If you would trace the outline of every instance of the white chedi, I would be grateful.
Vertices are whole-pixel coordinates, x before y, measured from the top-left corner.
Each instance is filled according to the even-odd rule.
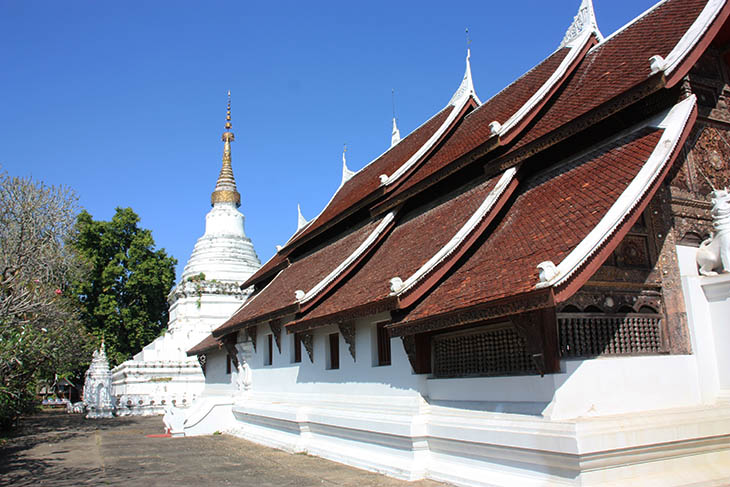
[[[91,364],[85,375],[85,380],[83,392],[83,402],[87,413],[86,418],[94,419],[103,418],[110,418],[113,416],[114,406],[112,398],[111,375],[103,341],[99,350],[94,351]]]
[[[169,320],[166,333],[147,345],[136,355],[113,370],[113,384],[121,415],[147,415],[162,414],[170,407],[187,407],[202,393],[205,381],[202,369],[196,357],[188,357],[186,352],[206,337],[232,315],[243,303],[251,291],[239,288],[261,265],[252,243],[245,233],[244,216],[238,209],[240,201],[231,165],[231,144],[235,137],[230,131],[230,104],[222,139],[224,143],[222,166],[211,200],[212,208],[206,216],[205,231],[195,244],[192,254],[185,267],[180,281],[167,298],[170,305]]]

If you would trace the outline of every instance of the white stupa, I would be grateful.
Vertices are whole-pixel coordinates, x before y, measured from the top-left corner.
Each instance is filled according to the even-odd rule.
[[[228,319],[250,294],[250,290],[241,290],[240,285],[261,266],[251,241],[244,232],[244,216],[238,209],[240,201],[231,165],[231,142],[235,140],[231,123],[229,93],[225,130],[222,136],[224,147],[221,171],[211,198],[212,209],[206,216],[205,233],[198,240],[178,284],[169,295],[170,313],[167,331],[145,347],[132,358],[112,370],[113,393],[117,401],[118,414],[146,415],[163,413],[165,408],[170,405],[185,407],[203,391],[204,376],[200,365],[196,359],[187,357],[186,351],[209,335],[212,330]]]
[[[85,375],[85,381],[83,391],[83,403],[87,413],[86,418],[92,419],[107,418],[112,418],[114,407],[111,392],[111,375],[103,341],[99,350],[93,352],[92,361]]]

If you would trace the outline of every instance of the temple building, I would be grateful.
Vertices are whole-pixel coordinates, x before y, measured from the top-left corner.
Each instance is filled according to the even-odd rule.
[[[300,451],[406,479],[428,478],[463,485],[718,485],[730,482],[730,200],[726,187],[730,184],[730,6],[726,0],[664,0],[606,38],[600,33],[591,0],[585,0],[556,51],[484,103],[474,91],[468,52],[464,80],[443,109],[356,173],[343,166],[343,182],[321,214],[303,222],[287,243],[241,287],[255,291],[235,313],[187,353],[206,361],[205,392],[186,412],[172,411],[165,420],[174,435],[198,435],[221,431],[290,451]]]
[[[211,198],[212,210],[206,215],[205,232],[198,240],[179,282],[169,295],[170,317],[166,333],[146,346],[130,360],[112,369],[113,393],[117,401],[117,414],[162,414],[167,406],[186,407],[203,391],[205,363],[187,355],[186,350],[208,336],[212,330],[225,321],[244,301],[251,291],[242,285],[261,265],[251,241],[244,232],[244,216],[239,210],[241,198],[237,189],[231,162],[231,144],[235,138],[231,128],[230,92],[223,139],[224,144],[221,171]]]

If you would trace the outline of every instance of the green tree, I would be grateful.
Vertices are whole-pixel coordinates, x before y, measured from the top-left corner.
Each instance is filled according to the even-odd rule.
[[[107,353],[112,366],[120,363],[129,358],[162,332],[168,321],[168,309],[167,296],[174,283],[176,259],[167,255],[164,249],[156,250],[151,232],[138,226],[139,218],[131,208],[118,208],[111,221],[95,221],[88,212],[82,211],[77,218],[74,248],[89,261],[91,268],[90,277],[76,282],[74,289],[82,308],[81,317],[88,331],[105,340]]]
[[[87,335],[79,320],[76,301],[69,291],[72,282],[82,280],[84,275],[84,266],[68,243],[73,235],[74,222],[78,211],[76,195],[69,189],[49,186],[28,178],[9,177],[6,172],[0,172],[0,428],[4,429],[11,425],[18,416],[34,407],[36,386],[41,381],[52,382],[56,374],[68,376],[83,370],[96,343]]]

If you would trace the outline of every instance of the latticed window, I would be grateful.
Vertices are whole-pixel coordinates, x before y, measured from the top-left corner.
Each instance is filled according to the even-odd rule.
[[[636,313],[614,314],[592,313],[558,313],[558,319],[560,346],[560,352],[563,357],[588,357],[608,355],[631,355],[654,354],[665,352],[662,334],[662,315],[654,313]]]
[[[436,377],[449,377],[517,375],[537,372],[530,356],[525,349],[524,339],[518,335],[510,325],[502,325],[474,328],[463,331],[433,336],[433,372]]]

